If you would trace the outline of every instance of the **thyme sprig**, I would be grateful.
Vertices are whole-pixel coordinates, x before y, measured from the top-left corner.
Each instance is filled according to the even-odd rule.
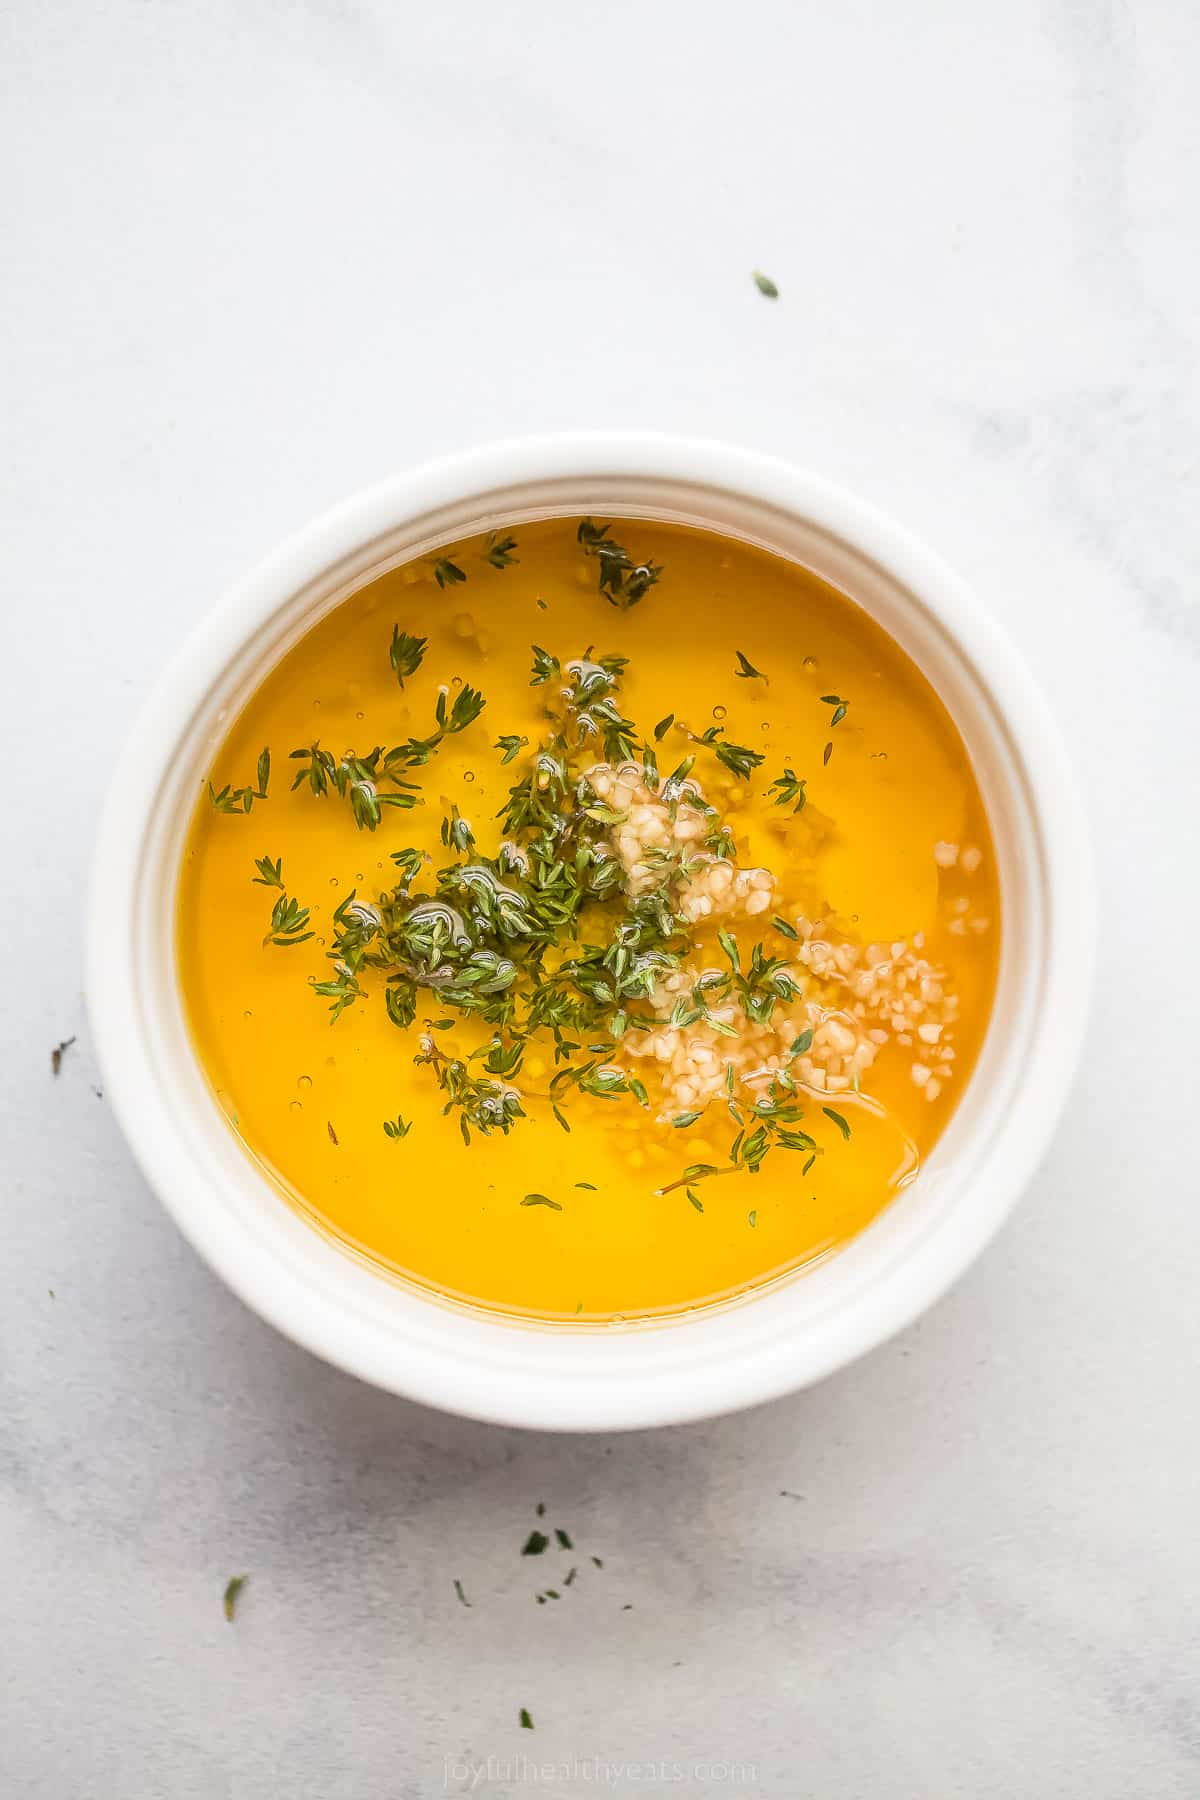
[[[597,559],[599,566],[599,591],[617,608],[627,610],[638,604],[661,576],[662,566],[647,562],[636,565],[627,551],[610,536],[611,525],[597,525],[591,518],[584,518],[577,528],[577,540],[586,556]]]
[[[207,784],[209,799],[215,810],[225,813],[249,813],[255,801],[263,801],[267,799],[271,764],[270,748],[265,746],[258,757],[255,785],[233,788],[227,784],[218,791],[214,789],[211,779]]]
[[[297,945],[311,939],[315,934],[307,928],[310,916],[309,909],[285,893],[281,892],[272,909],[269,929],[263,940],[264,945],[273,944],[282,947]]]

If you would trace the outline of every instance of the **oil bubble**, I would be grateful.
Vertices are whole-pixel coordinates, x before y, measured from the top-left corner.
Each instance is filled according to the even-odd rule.
[[[298,1079],[297,1086],[302,1092],[312,1088],[312,1078],[306,1074],[302,1074]]]
[[[293,1100],[289,1102],[289,1110],[297,1113],[303,1111],[302,1103],[298,1100]]]
[[[468,770],[463,773],[463,779],[465,783],[473,783],[476,779],[474,771]]]
[[[717,705],[712,708],[712,718],[719,720],[723,720],[727,715],[727,709],[722,705]]]

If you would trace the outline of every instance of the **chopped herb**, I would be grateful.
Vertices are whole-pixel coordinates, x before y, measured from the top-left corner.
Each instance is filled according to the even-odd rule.
[[[541,1555],[549,1545],[550,1540],[544,1533],[535,1529],[530,1534],[522,1548],[521,1554],[526,1556]]]
[[[747,659],[742,651],[736,650],[736,655],[739,666],[735,673],[738,678],[750,678],[767,679],[762,671],[758,669]]]
[[[560,1547],[564,1549],[569,1550],[573,1548],[572,1540],[567,1532],[561,1528],[555,1528],[555,1537]]]
[[[595,1567],[600,1568],[605,1567],[602,1560],[599,1556],[593,1555],[591,1557],[591,1561]]]
[[[521,1707],[519,1715],[519,1723],[521,1728],[528,1729],[534,1729],[533,1721],[530,1713],[527,1708]]]
[[[824,747],[822,759],[823,766],[827,765],[833,753],[833,744],[831,740]]]
[[[327,1121],[327,1131],[330,1139],[334,1146],[338,1146],[339,1142],[336,1132],[331,1121]]]
[[[272,908],[270,927],[263,941],[264,946],[270,944],[285,947],[301,944],[314,936],[313,931],[305,929],[309,920],[309,909],[300,905],[298,901],[282,892]]]
[[[282,868],[281,858],[274,861],[267,856],[255,860],[254,865],[258,871],[258,875],[252,879],[254,883],[283,889]]]
[[[440,558],[435,563],[433,573],[439,587],[444,588],[465,582],[467,578],[463,570],[449,558]]]
[[[774,794],[776,806],[793,805],[793,811],[798,814],[806,805],[806,780],[798,777],[789,766],[780,778],[770,784],[768,792]]]
[[[713,745],[718,760],[739,779],[744,779],[749,776],[753,769],[761,765],[766,759],[763,753],[725,741],[721,741]]]
[[[384,1121],[383,1128],[385,1135],[391,1139],[398,1140],[405,1138],[413,1127],[414,1121],[405,1122],[402,1115],[397,1115],[397,1119]]]
[[[264,748],[258,759],[255,786],[232,788],[227,784],[219,792],[214,789],[212,782],[208,781],[208,795],[215,810],[225,813],[249,813],[255,800],[261,801],[267,799],[271,762],[269,748]]]
[[[627,551],[611,538],[609,525],[598,526],[589,518],[581,521],[577,531],[577,540],[587,556],[596,558],[599,563],[599,590],[614,606],[626,610],[637,604],[658,580],[662,572],[661,566],[649,562],[635,566]]]
[[[562,1205],[542,1194],[534,1193],[525,1195],[519,1204],[524,1207],[543,1206],[559,1211],[563,1210]]]
[[[508,735],[499,737],[494,747],[503,751],[502,766],[509,764],[528,744],[528,740],[525,736]]]
[[[574,1184],[576,1188],[591,1191],[598,1191],[593,1184],[585,1181],[579,1181]]]
[[[539,1517],[544,1517],[546,1512],[546,1507],[544,1502],[539,1502],[535,1508],[535,1514]]]
[[[224,1616],[227,1622],[233,1622],[239,1596],[249,1577],[243,1574],[232,1577],[228,1582],[224,1591],[223,1600],[223,1608]]]
[[[569,1587],[575,1581],[577,1574],[577,1567],[571,1566],[563,1581],[563,1587]]]
[[[456,804],[452,803],[450,815],[443,819],[441,830],[441,840],[443,845],[460,853],[469,854],[475,846],[475,838],[469,822],[462,817]]]
[[[488,534],[487,544],[482,558],[495,569],[502,570],[520,560],[513,553],[517,547],[517,540],[510,534],[501,537],[494,531]]]
[[[779,298],[779,291],[773,280],[759,270],[752,271],[754,283],[761,295],[773,300]]]
[[[751,1228],[756,1227],[757,1221],[757,1210],[751,1210],[748,1214],[748,1222]]]
[[[529,686],[543,685],[558,678],[561,673],[560,661],[539,645],[533,644],[531,648],[533,654],[532,673]]]
[[[414,674],[420,666],[428,645],[428,639],[402,632],[398,625],[394,625],[390,649],[390,662],[402,689],[407,678]]]
[[[53,1076],[57,1077],[61,1071],[62,1064],[66,1051],[76,1043],[76,1036],[72,1036],[59,1042],[50,1052],[50,1062]]]
[[[470,1607],[471,1603],[466,1597],[461,1580],[456,1577],[453,1582],[454,1591],[460,1603],[465,1607]]]
[[[823,1106],[822,1111],[838,1128],[842,1134],[844,1139],[849,1139],[851,1135],[851,1127],[845,1118],[838,1112],[828,1106]]]

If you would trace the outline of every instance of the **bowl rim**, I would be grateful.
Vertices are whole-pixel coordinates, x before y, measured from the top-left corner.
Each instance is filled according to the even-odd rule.
[[[503,440],[448,455],[384,479],[325,510],[257,563],[198,624],[148,694],[119,755],[100,817],[91,873],[86,946],[86,988],[94,1040],[107,1094],[142,1172],[195,1250],[254,1311],[322,1358],[393,1392],[464,1415],[501,1423],[565,1430],[625,1429],[696,1419],[772,1399],[824,1377],[895,1334],[940,1297],[984,1248],[1016,1203],[1041,1158],[1060,1114],[1082,1049],[1094,954],[1095,905],[1085,818],[1054,716],[1020,657],[965,583],[911,534],[875,508],[809,471],[731,444],[649,432],[572,432]],[[1039,746],[1021,765],[1045,863],[1048,956],[1037,1041],[1039,1082],[1026,1079],[1018,1118],[1006,1128],[1003,1169],[992,1169],[870,1296],[824,1322],[736,1358],[665,1358],[653,1381],[633,1382],[616,1367],[587,1379],[531,1370],[514,1382],[492,1383],[482,1355],[401,1332],[392,1341],[335,1299],[324,1301],[245,1232],[241,1240],[212,1206],[145,1077],[149,1047],[127,922],[136,908],[140,863],[159,784],[192,699],[221,678],[250,637],[308,586],[388,533],[446,508],[516,487],[562,479],[676,482],[767,505],[845,543],[908,589],[965,658],[1015,740]]]

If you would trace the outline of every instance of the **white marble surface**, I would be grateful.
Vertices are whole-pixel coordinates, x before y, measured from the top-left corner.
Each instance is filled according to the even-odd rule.
[[[1200,520],[1196,187],[1200,19],[1192,0],[985,0],[564,3],[8,0],[0,26],[3,241],[4,882],[2,1408],[0,1422],[0,1792],[6,1800],[405,1800],[449,1791],[724,1795],[867,1800],[1065,1796],[1065,1800],[1181,1800],[1200,1791],[1197,1629],[1199,1191],[1194,1140]],[[629,421],[737,438],[818,466],[904,518],[969,576],[1044,674],[1086,783],[1103,885],[1103,963],[1088,1056],[1063,1128],[1026,1204],[982,1263],[920,1327],[820,1389],[739,1418],[654,1435],[568,1442],[465,1424],[389,1399],[319,1365],[252,1318],[198,1265],[135,1172],[95,1082],[79,988],[82,885],[97,801],[130,711],[194,619],[249,560],[328,501],[388,469],[492,434]],[[606,1566],[545,1607],[518,1552],[537,1500]],[[234,1570],[251,1574],[234,1628],[221,1619],[221,1590]],[[691,1766],[725,1759],[755,1766],[738,1781]],[[516,1756],[582,1764],[550,1781]],[[756,264],[783,290],[772,306],[749,283]],[[54,1082],[49,1045],[80,1035]],[[618,1764],[677,1761],[682,1779]]]

